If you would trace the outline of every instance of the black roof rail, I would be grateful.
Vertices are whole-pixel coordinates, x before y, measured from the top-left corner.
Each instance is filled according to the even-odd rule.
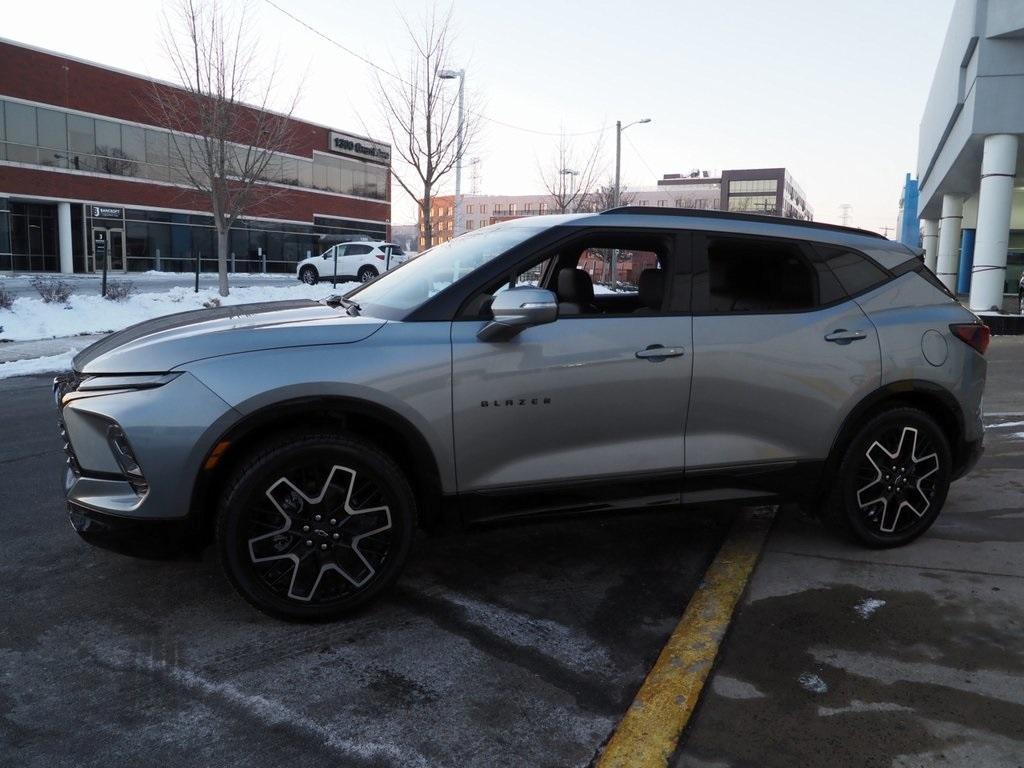
[[[821,229],[865,236],[886,240],[885,236],[879,233],[852,227],[768,215],[711,210],[644,206],[621,206],[603,211],[597,215],[630,214],[659,215],[682,217],[705,218],[754,222],[758,223],[805,227],[813,229]]]

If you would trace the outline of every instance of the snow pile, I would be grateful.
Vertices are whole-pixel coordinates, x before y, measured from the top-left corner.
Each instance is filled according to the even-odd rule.
[[[10,377],[46,373],[66,370],[71,368],[73,358],[80,349],[74,348],[66,352],[59,354],[0,363],[0,380]]]
[[[308,298],[318,301],[332,294],[342,294],[356,287],[354,282],[340,283],[334,289],[328,281],[311,287],[296,280],[287,284],[273,284],[233,288],[229,297],[219,297],[216,288],[205,288],[196,293],[189,287],[174,287],[160,293],[138,293],[121,302],[102,298],[97,291],[72,294],[67,305],[45,303],[38,297],[17,297],[10,310],[0,310],[0,340],[22,341],[115,331],[145,320],[169,314],[203,308],[204,304],[218,299],[221,305],[227,305]]]

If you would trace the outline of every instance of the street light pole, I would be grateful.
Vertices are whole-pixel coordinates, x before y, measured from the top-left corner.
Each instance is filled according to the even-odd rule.
[[[458,102],[457,149],[455,187],[455,216],[453,237],[457,237],[462,232],[463,226],[463,202],[461,192],[461,184],[463,149],[464,131],[464,89],[465,69],[451,70],[446,70],[439,71],[438,76],[442,79],[459,79]]]
[[[615,175],[613,195],[613,208],[620,206],[620,179],[621,157],[621,136],[623,131],[633,125],[651,123],[651,118],[644,118],[622,126],[621,121],[616,121],[616,132]],[[610,258],[610,286],[613,291],[617,289],[617,271],[618,249],[613,249]]]

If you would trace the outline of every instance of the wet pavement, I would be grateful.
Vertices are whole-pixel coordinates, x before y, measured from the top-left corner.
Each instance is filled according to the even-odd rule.
[[[784,509],[733,623],[713,678],[672,765],[678,768],[796,768],[800,766],[973,766],[1021,768],[1024,758],[1024,338],[996,338],[989,353],[985,455],[976,470],[952,486],[946,506],[933,528],[920,541],[899,550],[869,551],[833,540],[816,522]]]

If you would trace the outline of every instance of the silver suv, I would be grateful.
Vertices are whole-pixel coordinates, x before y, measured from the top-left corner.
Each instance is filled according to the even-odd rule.
[[[101,340],[77,356],[73,372],[56,379],[55,391],[68,458],[65,486],[71,520],[83,539],[136,555],[180,554],[214,541],[228,577],[243,597],[268,614],[293,620],[335,617],[373,598],[397,579],[417,529],[532,514],[661,506],[676,511],[682,505],[789,501],[816,510],[829,525],[870,547],[889,547],[913,541],[936,520],[951,482],[971,468],[982,450],[981,407],[989,330],[945,291],[914,252],[869,232],[759,216],[624,207],[600,214],[524,218],[467,233],[341,297],[199,310],[145,322]]]

